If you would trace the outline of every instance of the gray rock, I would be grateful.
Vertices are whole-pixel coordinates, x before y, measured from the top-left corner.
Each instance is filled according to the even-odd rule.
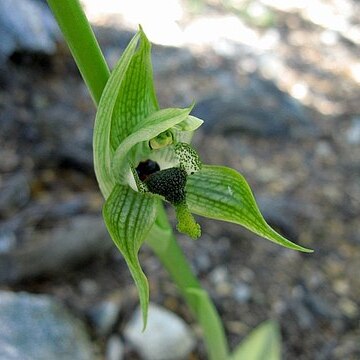
[[[209,271],[210,268],[211,270],[211,261],[210,256],[206,253],[200,253],[194,260],[194,262],[195,268],[197,272],[204,272]]]
[[[150,304],[149,309],[148,323],[146,330],[142,333],[142,317],[140,309],[137,310],[130,321],[126,326],[124,333],[126,338],[141,355],[144,360],[168,360],[185,359],[189,355],[195,344],[195,339],[191,330],[187,324],[175,314],[154,304]]]
[[[227,270],[226,266],[219,266],[210,272],[209,277],[213,284],[216,285],[216,284],[221,283],[228,282],[229,276],[228,270]]]
[[[245,283],[239,283],[234,287],[233,292],[234,297],[238,303],[244,303],[248,302],[252,295],[252,291],[250,286]]]
[[[326,298],[322,297],[311,290],[306,285],[302,284],[293,288],[292,294],[292,298],[288,301],[289,309],[294,315],[299,326],[304,330],[308,330],[314,327],[314,325],[322,321],[330,322],[339,326],[343,326],[342,315],[339,308],[333,306],[328,302]]]
[[[2,182],[0,184],[0,215],[4,216],[9,216],[16,210],[24,205],[28,202],[30,196],[29,179],[24,173],[20,172],[12,175]]]
[[[82,171],[89,172],[93,172],[93,151],[92,146],[93,118],[94,114],[80,113],[76,107],[76,99],[74,102],[65,106],[63,103],[54,104],[38,109],[37,119],[34,125],[38,129],[41,146],[37,146],[34,150],[36,153],[36,163],[45,163],[50,162],[53,164],[65,161],[70,163]],[[77,86],[74,93],[84,90],[84,86]],[[73,112],[69,113],[67,106],[73,107]]]
[[[296,321],[299,327],[303,330],[308,330],[312,328],[315,325],[316,321],[315,317],[313,315],[309,309],[300,302],[296,302],[294,306],[293,307],[293,312],[296,318]]]
[[[47,230],[32,233],[32,237],[20,246],[7,253],[0,253],[0,283],[9,283],[36,276],[46,274],[60,273],[66,271],[72,266],[86,260],[93,256],[97,256],[104,253],[113,246],[101,217],[94,215],[77,215],[52,230]]]
[[[33,359],[40,360],[58,359],[59,360],[89,360],[94,359],[92,351],[92,345],[86,332],[83,324],[72,316],[64,307],[50,297],[41,295],[33,295],[25,293],[15,293],[4,291],[0,291],[0,358],[8,360],[29,360]]]
[[[304,202],[297,199],[294,201],[289,197],[284,196],[282,197],[278,196],[274,197],[261,195],[257,197],[257,202],[264,217],[271,225],[280,229],[291,238],[297,238],[299,231],[299,224],[298,226],[299,219],[310,220],[316,220],[321,221],[322,212],[320,208],[314,204]]]
[[[94,297],[99,294],[100,290],[101,292],[100,286],[101,285],[94,280],[95,279],[89,278],[85,278],[81,280],[79,284],[79,289],[82,295],[86,297]]]
[[[106,346],[106,360],[122,360],[124,357],[124,346],[120,337],[116,335],[112,335],[109,339]]]
[[[347,142],[351,145],[359,145],[360,143],[360,116],[358,116],[353,118],[350,127],[347,129],[346,134],[346,138]]]
[[[35,52],[42,52],[48,54],[54,53],[56,49],[56,41],[59,35],[59,31],[57,25],[48,8],[45,4],[39,1],[27,0],[2,0],[0,3],[0,62],[5,60],[9,56],[16,50],[23,50]]]
[[[314,137],[318,133],[318,129],[308,116],[303,106],[289,95],[283,92],[271,81],[262,79],[254,75],[249,80],[249,84],[245,87],[241,87],[237,85],[232,85],[231,89],[212,95],[197,103],[196,107],[194,108],[193,115],[205,120],[203,127],[208,133],[227,134],[235,132],[242,132],[256,136],[269,137],[267,136],[302,138],[308,136]]]
[[[120,302],[115,299],[108,299],[103,301],[90,310],[90,318],[95,327],[97,333],[102,336],[107,335],[115,324],[118,318],[120,311]]]
[[[6,231],[0,231],[0,254],[3,253],[7,253],[9,252],[16,247],[16,237],[14,233],[15,232],[8,231],[4,230]]]

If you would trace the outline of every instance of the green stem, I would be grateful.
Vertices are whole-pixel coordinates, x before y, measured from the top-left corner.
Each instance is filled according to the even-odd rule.
[[[108,67],[95,36],[78,0],[47,0],[48,3],[55,17],[74,58],[82,76],[91,94],[93,100],[96,105],[99,103],[101,95],[110,74]]]
[[[189,306],[202,328],[205,342],[210,360],[222,360],[228,357],[228,349],[223,327],[214,305],[208,295],[201,287],[197,279],[192,272],[188,263],[173,234],[163,207],[161,206],[157,222],[158,226],[162,229],[162,233],[167,234],[160,239],[152,239],[147,242],[170,274],[173,280],[177,285]],[[109,69],[95,37],[78,0],[47,0],[49,5],[52,10],[86,84],[96,105],[100,102],[102,92],[109,77]]]
[[[157,225],[165,230],[162,238],[150,237],[147,243],[152,249],[171,276],[200,325],[202,329],[205,343],[210,360],[228,359],[228,347],[223,327],[216,309],[210,298],[202,288],[198,280],[193,273],[173,233],[163,206],[159,207],[159,213],[157,221]]]

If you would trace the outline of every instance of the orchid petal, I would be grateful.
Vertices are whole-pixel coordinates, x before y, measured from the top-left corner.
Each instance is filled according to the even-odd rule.
[[[210,218],[227,221],[241,225],[253,232],[273,242],[288,248],[305,252],[311,252],[313,251],[293,243],[279,234],[267,224],[260,211],[250,188],[244,177],[234,170],[226,167],[218,166],[203,166],[201,170],[188,177],[186,190],[187,203],[191,212],[203,216]]]
[[[142,270],[138,258],[138,252],[156,219],[158,203],[159,199],[152,195],[136,192],[128,186],[124,186],[117,184],[113,189],[103,208],[103,216],[108,230],[114,242],[124,257],[138,290],[143,316],[144,329],[146,325],[149,299],[149,288],[147,279]]]
[[[188,116],[192,108],[192,107],[188,108],[182,109],[173,108],[160,110],[151,114],[142,122],[135,127],[133,133],[128,136],[119,146],[114,154],[112,166],[113,168],[113,172],[118,182],[123,181],[124,175],[128,160],[133,161],[136,159],[128,159],[128,155],[130,151],[135,145],[149,140],[175,125],[185,120]],[[149,146],[147,146],[147,150],[142,148],[141,156],[149,155],[151,150]]]
[[[128,45],[112,73],[104,89],[99,105],[95,120],[93,140],[94,158],[94,166],[96,175],[100,189],[105,199],[109,196],[115,183],[111,169],[111,162],[114,150],[112,148],[110,142],[112,126],[111,125],[114,109],[119,92],[119,88],[125,77],[138,43],[140,37],[140,33],[137,33]]]

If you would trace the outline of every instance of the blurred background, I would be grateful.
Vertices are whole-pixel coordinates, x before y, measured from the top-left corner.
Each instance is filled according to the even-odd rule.
[[[304,254],[281,248],[237,226],[199,218],[203,231],[203,237],[195,242],[179,234],[179,241],[195,271],[214,300],[222,318],[232,349],[256,326],[266,319],[277,319],[281,328],[283,359],[360,359],[360,245],[359,226],[360,204],[360,3],[355,0],[226,0],[163,0],[103,1],[83,0],[83,5],[108,62],[113,67],[138,25],[142,24],[153,46],[154,76],[161,107],[181,107],[197,101],[193,114],[206,121],[193,140],[205,163],[230,166],[242,173],[251,185],[261,209],[269,223],[290,239],[315,250],[313,254]],[[95,108],[49,10],[42,0],[0,0],[0,359],[44,359],[174,359],[206,359],[199,330],[171,281],[149,249],[144,246],[139,256],[150,283],[155,329],[139,338],[138,297],[125,263],[107,235],[101,216],[102,199],[92,169],[92,132]]]

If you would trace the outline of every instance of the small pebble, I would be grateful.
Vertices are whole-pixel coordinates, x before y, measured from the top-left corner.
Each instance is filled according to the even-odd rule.
[[[209,276],[213,284],[215,284],[227,282],[228,274],[228,272],[225,266],[218,266],[211,272]]]
[[[232,294],[233,290],[233,288],[231,284],[227,282],[221,282],[216,285],[216,293],[220,296],[229,296]]]
[[[352,319],[358,316],[359,312],[359,310],[357,304],[352,301],[351,300],[346,298],[342,298],[339,302],[339,307],[343,314],[348,317]]]
[[[346,138],[347,142],[351,145],[359,145],[360,143],[360,117],[354,117],[352,121],[351,126],[347,129],[346,134]]]
[[[241,303],[245,303],[248,302],[251,297],[251,291],[252,293],[250,286],[244,283],[240,283],[235,286],[233,290],[233,294],[237,302]]]
[[[116,335],[112,335],[109,339],[106,346],[106,360],[120,360],[124,359],[124,346],[122,341],[120,337]]]
[[[95,329],[98,334],[103,336],[108,334],[117,321],[118,316],[120,312],[120,304],[115,301],[109,300],[105,300],[100,303],[90,310],[90,316],[91,320],[95,327]]]
[[[9,252],[14,249],[15,249],[16,245],[16,236],[13,232],[9,231],[0,231],[0,254],[5,254]]]
[[[195,265],[195,266],[199,272],[205,272],[209,270],[211,266],[211,262],[210,257],[206,254],[202,254],[204,253],[200,254],[194,259]]]
[[[12,359],[16,360],[25,359],[88,360],[95,359],[93,346],[87,333],[85,325],[78,319],[71,314],[63,305],[50,296],[29,294],[30,293],[20,292],[0,291],[0,359]]]
[[[84,279],[79,283],[80,291],[85,295],[90,295],[88,296],[96,295],[99,289],[97,284],[94,280],[88,279]]]
[[[148,322],[146,330],[142,332],[143,325],[141,312],[139,308],[137,309],[129,323],[125,326],[124,334],[126,338],[133,346],[137,352],[141,355],[143,360],[171,360],[186,359],[194,347],[196,341],[193,333],[190,327],[180,318],[175,314],[162,307],[153,304],[149,304]]]
[[[13,175],[9,177],[4,181],[0,181],[0,214],[7,216],[11,215],[25,205],[29,201],[30,195],[30,191],[29,184],[30,180],[27,174],[21,172]]]

